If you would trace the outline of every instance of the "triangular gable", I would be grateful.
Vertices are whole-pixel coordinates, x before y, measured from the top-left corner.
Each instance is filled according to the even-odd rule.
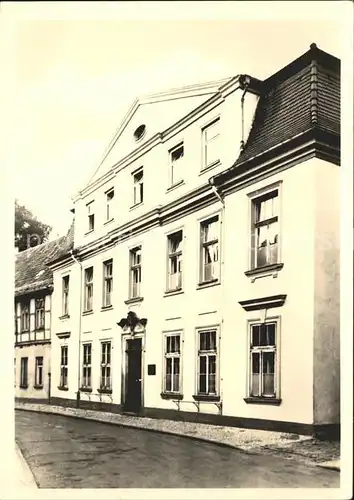
[[[220,86],[230,79],[224,79],[213,82],[185,87],[157,94],[153,94],[137,99],[130,108],[104,154],[101,162],[91,178],[89,183],[93,182],[107,172],[121,159],[147,141],[156,134],[165,130],[181,119],[204,102],[217,93]],[[136,141],[134,133],[141,125],[145,125],[145,132],[141,140]]]

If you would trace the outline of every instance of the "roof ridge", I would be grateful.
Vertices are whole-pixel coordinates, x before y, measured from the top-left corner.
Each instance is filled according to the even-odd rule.
[[[33,246],[19,252],[15,255],[17,256],[25,254],[25,253],[30,251],[34,251],[35,249],[42,248],[47,245],[52,244],[59,241],[61,239],[66,238],[66,235],[62,235],[54,240],[46,241],[43,242],[38,245]]]

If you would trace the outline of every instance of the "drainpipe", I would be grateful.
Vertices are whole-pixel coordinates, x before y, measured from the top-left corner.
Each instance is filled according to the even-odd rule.
[[[221,269],[220,277],[221,285],[221,302],[220,309],[221,321],[223,324],[224,320],[223,306],[224,302],[224,291],[225,287],[224,280],[225,275],[224,268],[224,256],[225,230],[225,202],[217,187],[214,182],[214,178],[212,176],[208,181],[211,188],[221,203],[222,204],[221,221],[221,243],[220,247]],[[220,406],[219,411],[222,415],[223,396],[222,385],[222,380],[220,376]],[[220,374],[221,358],[221,348],[219,347],[219,368],[218,369]],[[220,347],[221,345],[221,331],[220,333],[219,342]]]
[[[246,76],[244,78],[244,90],[241,99],[241,139],[240,152],[243,153],[245,147],[244,134],[244,105],[245,95],[248,89],[250,82],[250,77]]]
[[[77,391],[76,396],[77,394],[76,405],[78,409],[80,405],[80,379],[81,371],[80,373],[81,355],[81,332],[82,310],[82,264],[75,258],[73,254],[73,250],[72,249],[70,253],[72,260],[80,266],[80,294],[79,317],[79,328],[78,351],[78,370],[77,387]]]

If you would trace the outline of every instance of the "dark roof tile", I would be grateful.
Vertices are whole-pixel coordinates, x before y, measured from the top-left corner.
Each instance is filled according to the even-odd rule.
[[[53,276],[52,272],[47,265],[48,261],[58,258],[69,251],[73,244],[73,224],[67,234],[53,241],[36,246],[16,254],[15,273],[15,295],[17,296],[36,291],[43,290],[51,286],[53,282]]]

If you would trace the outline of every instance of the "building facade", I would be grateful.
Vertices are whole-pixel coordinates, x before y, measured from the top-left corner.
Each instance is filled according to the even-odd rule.
[[[307,433],[339,430],[339,201],[340,125],[340,61],[312,45],[309,51],[264,81],[246,75],[146,97],[135,102],[122,122],[93,178],[75,198],[75,233],[73,250],[50,263],[54,278],[52,302],[52,400],[58,403],[145,415]]]
[[[66,254],[70,246],[70,234],[54,241],[36,246],[16,254],[15,273],[15,341],[14,374],[15,397],[20,399],[49,400],[51,383],[50,377],[51,373],[50,363],[51,359],[51,303],[53,288],[53,276],[51,270],[47,267],[46,262]]]

